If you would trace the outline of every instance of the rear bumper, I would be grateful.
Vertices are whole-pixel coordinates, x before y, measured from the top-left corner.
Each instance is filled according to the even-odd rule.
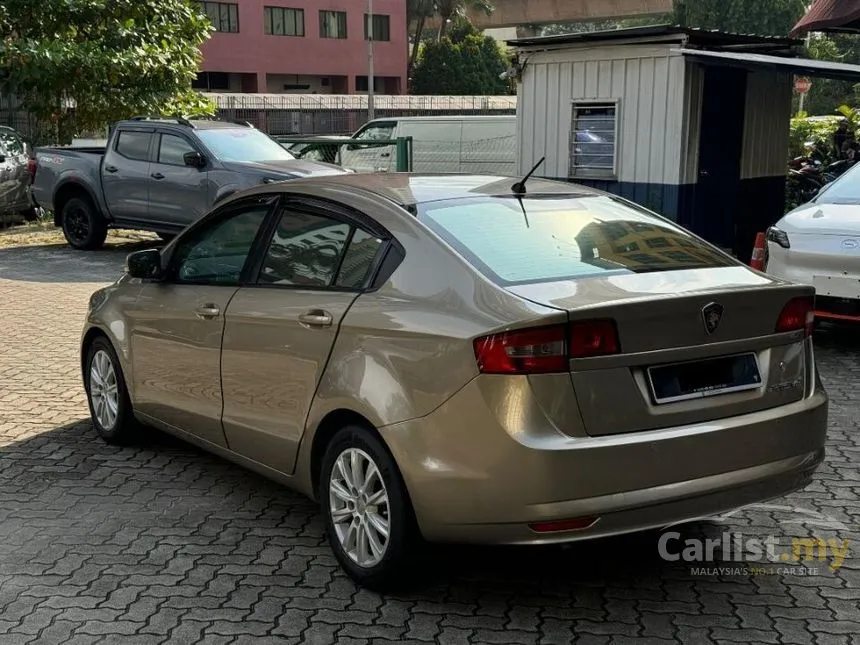
[[[512,410],[495,410],[482,406],[480,377],[430,416],[381,429],[382,433],[401,469],[423,534],[428,540],[502,544],[537,544],[567,542],[645,530],[703,517],[782,496],[805,486],[823,459],[827,420],[828,397],[819,384],[812,395],[802,401],[774,409],[696,425],[605,437],[571,438],[551,428],[534,426],[512,432],[499,423],[500,414],[510,423]],[[533,532],[528,523],[560,521],[585,517],[598,519],[588,529],[547,533]],[[531,416],[528,410],[521,410],[522,421]]]

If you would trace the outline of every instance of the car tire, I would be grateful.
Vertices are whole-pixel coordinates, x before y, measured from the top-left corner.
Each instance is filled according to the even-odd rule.
[[[123,373],[115,350],[107,338],[100,336],[93,340],[87,351],[84,367],[84,384],[93,425],[100,437],[109,444],[118,445],[126,445],[138,438],[139,425],[135,418]]]
[[[82,197],[75,197],[66,202],[62,209],[61,222],[64,235],[67,241],[73,248],[81,250],[92,250],[100,248],[106,239],[108,228],[106,220],[98,211],[89,199]]]
[[[318,494],[329,543],[339,563],[352,580],[361,586],[376,591],[389,590],[406,581],[408,573],[415,569],[420,541],[411,503],[398,467],[380,440],[364,427],[349,426],[338,431],[329,443],[322,462]],[[362,492],[357,481],[350,482],[356,465],[366,473],[370,472],[370,463],[376,471],[361,483],[370,487]],[[379,522],[389,530],[384,541]],[[343,467],[351,469],[344,475]],[[377,504],[366,504],[375,500]]]

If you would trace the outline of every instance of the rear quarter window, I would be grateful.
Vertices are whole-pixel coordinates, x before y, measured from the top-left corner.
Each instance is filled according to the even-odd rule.
[[[455,249],[478,270],[501,286],[574,279],[609,273],[639,273],[734,266],[737,262],[678,226],[644,210],[634,208],[619,200],[603,195],[574,196],[534,195],[518,199],[514,197],[481,197],[425,203],[418,208],[419,219]]]

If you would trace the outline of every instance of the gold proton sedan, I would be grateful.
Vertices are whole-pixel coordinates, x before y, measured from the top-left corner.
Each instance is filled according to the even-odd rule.
[[[360,584],[380,588],[406,571],[421,541],[528,545],[566,542],[662,527],[781,496],[806,485],[823,458],[828,404],[812,355],[813,290],[755,272],[682,228],[625,200],[572,184],[469,175],[357,174],[266,184],[234,197],[194,224],[163,249],[131,253],[125,276],[92,296],[81,346],[83,375],[95,429],[110,443],[127,443],[143,425],[163,429],[318,499],[332,548],[346,572]]]

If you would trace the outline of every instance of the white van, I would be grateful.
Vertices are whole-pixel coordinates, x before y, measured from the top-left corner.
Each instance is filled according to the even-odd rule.
[[[399,117],[376,119],[366,124],[351,137],[361,141],[392,140],[401,137],[412,137],[412,172],[441,173],[456,172],[478,174],[496,174],[509,176],[515,174],[516,158],[516,115],[505,116],[457,116]],[[357,172],[393,172],[397,169],[395,146],[365,147],[346,144],[340,148],[340,165]]]

